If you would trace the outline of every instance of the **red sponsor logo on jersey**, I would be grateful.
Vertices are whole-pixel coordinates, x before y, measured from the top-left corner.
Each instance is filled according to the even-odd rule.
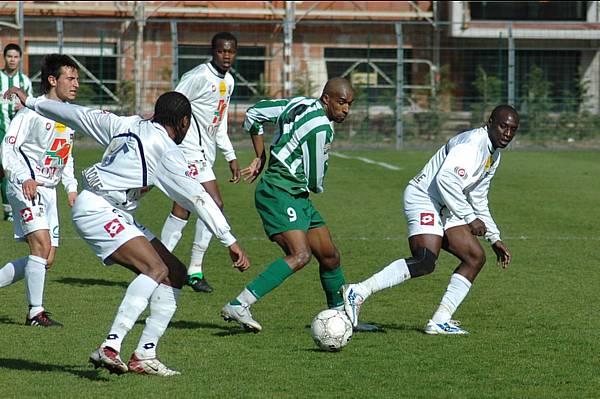
[[[32,221],[34,217],[31,208],[27,208],[20,210],[20,215],[23,222],[26,223]]]
[[[462,178],[465,178],[467,175],[465,169],[461,167],[456,167],[454,170],[457,175]]]
[[[421,213],[420,216],[420,224],[423,225],[433,226],[434,224],[434,214],[432,213]]]
[[[16,136],[8,136],[5,138],[5,142],[10,145],[11,145],[15,144],[16,140]]]
[[[124,226],[121,224],[119,220],[115,218],[104,226],[104,228],[112,238],[114,237],[122,231],[124,230]]]
[[[188,164],[188,171],[186,172],[186,176],[193,178],[195,178],[198,176],[199,172],[197,167],[196,164]]]

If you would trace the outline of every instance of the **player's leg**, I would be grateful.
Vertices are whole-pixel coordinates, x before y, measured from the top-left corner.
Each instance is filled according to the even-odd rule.
[[[401,284],[409,279],[419,277],[433,272],[442,243],[443,229],[442,221],[439,216],[439,209],[431,201],[428,196],[409,185],[404,194],[404,212],[407,219],[409,242],[411,257],[395,260],[373,275],[360,283],[347,285],[342,288],[345,309],[355,327],[358,323],[358,315],[362,304],[373,293]]]
[[[343,298],[341,294],[341,288],[345,281],[344,274],[340,264],[340,255],[331,238],[330,232],[327,226],[323,225],[319,227],[310,229],[308,233],[308,238],[311,250],[319,264],[319,272],[321,284],[326,296],[327,304],[329,308],[338,308],[343,311]]]
[[[175,202],[173,202],[172,210],[165,221],[161,233],[161,240],[165,246],[169,251],[173,251],[182,236],[182,232],[186,225],[190,216],[190,212]]]
[[[486,259],[484,250],[475,236],[473,236],[467,224],[453,227],[447,229],[443,242],[443,248],[460,259],[461,263],[454,272],[451,278],[446,291],[442,298],[439,306],[425,328],[425,332],[429,334],[467,334],[467,331],[464,330],[451,320],[452,316],[463,301],[467,295],[473,282],[485,263]]]
[[[7,186],[8,182],[5,175],[1,162],[0,163],[0,193],[2,202],[3,212],[3,220],[13,222],[13,217],[12,208],[8,200],[7,190]],[[2,139],[0,136],[0,144]]]
[[[295,197],[284,191],[270,185],[262,180],[257,186],[255,197],[257,210],[263,222],[263,226],[267,235],[281,247],[286,256],[278,259],[267,266],[264,271],[253,280],[246,287],[236,298],[225,305],[221,312],[222,317],[226,320],[236,320],[247,330],[258,332],[263,328],[253,319],[249,309],[251,305],[282,284],[284,280],[300,269],[310,261],[311,253],[307,232],[310,225],[310,216],[307,212],[309,205],[307,196]]]
[[[203,270],[203,259],[212,238],[212,233],[199,217],[196,222],[195,234],[193,242],[190,263],[188,269],[188,284],[197,292],[204,292],[209,293],[214,290],[209,284],[205,277]],[[202,182],[202,185],[213,199],[218,207],[223,211],[223,203],[218,185],[215,179]]]
[[[153,292],[149,302],[150,313],[147,319],[138,344],[128,363],[129,371],[144,374],[153,374],[163,376],[169,376],[179,374],[179,372],[170,369],[159,360],[156,353],[158,342],[166,330],[177,308],[177,302],[183,285],[186,279],[186,268],[158,239],[152,239],[151,245],[169,269],[168,275]]]

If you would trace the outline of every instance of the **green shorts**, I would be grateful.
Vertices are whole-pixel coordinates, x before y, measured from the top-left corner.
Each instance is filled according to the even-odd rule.
[[[301,230],[306,232],[311,229],[324,226],[325,222],[310,200],[308,192],[298,195],[293,195],[284,190],[271,185],[261,180],[257,186],[255,194],[255,202],[256,208],[262,220],[265,232],[269,238],[276,234],[292,230]]]

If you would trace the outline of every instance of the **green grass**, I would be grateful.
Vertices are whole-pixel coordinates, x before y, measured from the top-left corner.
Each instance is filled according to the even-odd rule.
[[[119,266],[104,267],[74,231],[66,207],[61,204],[62,240],[53,270],[47,274],[45,302],[56,318],[65,324],[65,329],[30,328],[23,325],[27,306],[22,282],[0,290],[0,397],[168,397],[247,398],[346,397],[567,398],[598,397],[600,360],[596,354],[600,325],[597,308],[600,255],[597,205],[600,169],[598,152],[507,152],[492,187],[491,210],[515,259],[507,271],[496,268],[494,255],[486,243],[488,262],[456,316],[472,334],[467,337],[431,337],[419,332],[436,307],[457,261],[443,253],[433,274],[373,295],[362,309],[362,320],[382,325],[385,333],[357,333],[340,354],[316,351],[309,332],[310,319],[326,306],[314,261],[253,307],[253,313],[265,329],[259,334],[247,334],[218,318],[219,309],[281,252],[265,237],[253,203],[253,185],[226,183],[228,169],[222,159],[216,166],[229,221],[252,262],[252,268],[242,275],[232,268],[225,249],[214,240],[206,256],[205,271],[216,292],[206,296],[185,289],[175,316],[158,349],[164,363],[182,372],[182,376],[166,379],[130,375],[114,376],[87,364],[88,354],[103,341],[132,274]],[[331,158],[325,193],[312,198],[332,231],[333,238],[342,253],[342,263],[349,282],[365,278],[395,259],[407,256],[406,227],[402,210],[402,191],[409,178],[414,176],[433,152],[356,151],[344,154],[365,157],[402,167],[398,172],[352,159]],[[155,189],[142,202],[138,219],[158,235],[170,207],[170,201]],[[1,263],[27,254],[27,246],[12,242],[10,224],[0,223]],[[79,170],[99,158],[98,150],[75,147]],[[194,228],[190,223],[175,253],[187,263]],[[136,344],[144,322],[140,320],[125,341],[122,354],[127,359]],[[246,149],[239,154],[241,165],[247,165],[252,155]]]

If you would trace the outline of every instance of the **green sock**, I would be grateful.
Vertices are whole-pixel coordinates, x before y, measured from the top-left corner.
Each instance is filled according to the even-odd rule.
[[[258,299],[259,299],[282,284],[285,279],[292,275],[294,271],[290,267],[283,259],[278,259],[272,263],[250,283],[245,287]]]
[[[341,287],[345,282],[344,274],[343,273],[342,268],[338,266],[337,268],[332,270],[328,270],[320,269],[320,277],[322,286],[326,296],[328,307],[331,308],[337,307],[343,305],[343,298],[340,291]]]

